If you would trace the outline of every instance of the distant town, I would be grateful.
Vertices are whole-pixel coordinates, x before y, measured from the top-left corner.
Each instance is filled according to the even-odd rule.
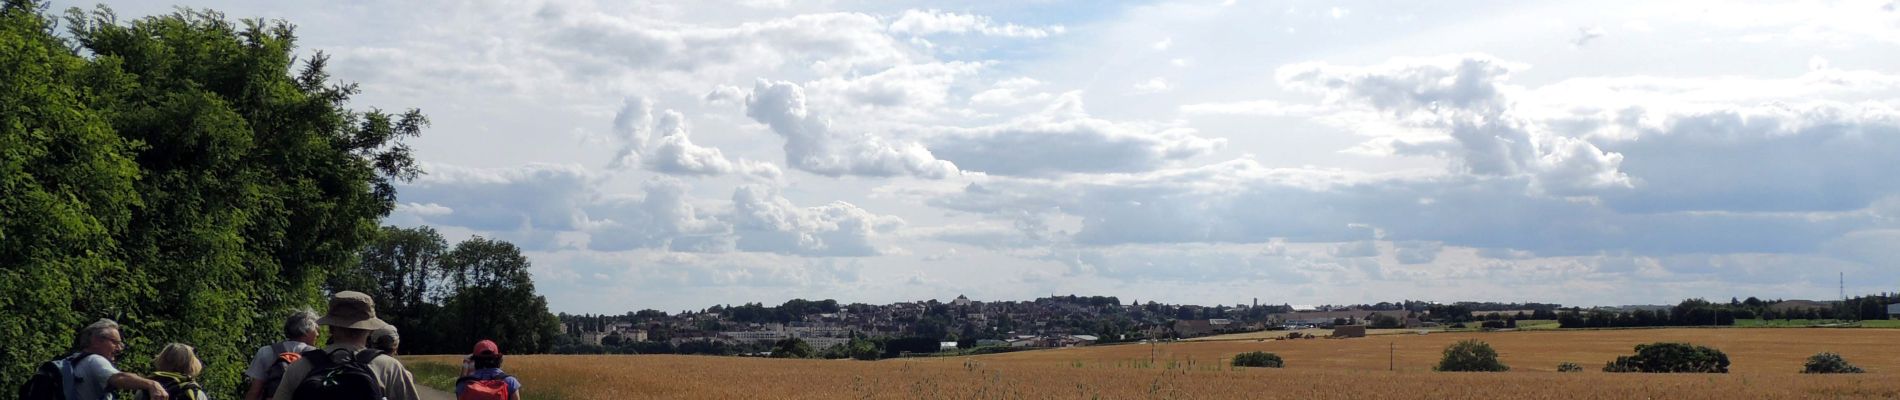
[[[774,307],[756,303],[670,313],[650,309],[619,315],[560,315],[563,338],[556,341],[555,353],[652,353],[769,355],[792,342],[801,342],[817,357],[830,350],[832,358],[844,358],[854,342],[872,343],[880,357],[979,350],[1000,351],[1178,339],[1275,330],[1332,329],[1330,336],[1363,336],[1366,329],[1516,329],[1519,321],[1535,321],[1565,328],[1708,325],[1734,325],[1736,320],[1775,319],[1885,319],[1900,312],[1895,295],[1883,294],[1836,301],[1733,299],[1725,303],[1691,299],[1675,305],[1640,305],[1583,308],[1551,303],[1456,302],[1447,304],[1411,300],[1349,305],[1240,304],[1208,306],[1146,302],[1109,296],[1051,296],[1028,301],[977,301],[961,295],[948,301],[931,300],[880,305],[795,299]]]

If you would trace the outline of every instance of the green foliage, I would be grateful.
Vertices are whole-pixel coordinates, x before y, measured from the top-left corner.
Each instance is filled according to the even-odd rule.
[[[1285,367],[1282,358],[1272,353],[1255,351],[1253,352],[1237,354],[1232,361],[1232,365],[1238,367],[1257,367],[1280,368]]]
[[[1583,368],[1579,365],[1573,362],[1562,362],[1557,368],[1557,372],[1582,372]]]
[[[811,346],[806,342],[798,338],[787,338],[775,342],[770,357],[775,358],[810,358],[815,355]]]
[[[401,140],[418,134],[426,121],[416,110],[398,116],[343,108],[356,87],[329,85],[320,53],[293,72],[294,35],[288,23],[247,19],[235,24],[216,12],[188,10],[121,23],[109,9],[67,11],[65,40],[54,34],[45,6],[35,0],[7,0],[0,11],[0,139],[0,263],[0,338],[0,387],[15,387],[34,365],[68,349],[79,325],[104,316],[122,323],[129,347],[119,365],[130,371],[149,371],[150,357],[166,342],[191,343],[207,368],[201,380],[215,392],[230,393],[254,348],[281,338],[279,321],[290,309],[320,305],[319,283],[352,263],[358,249],[376,235],[376,222],[393,207],[393,182],[413,178],[418,170]]]
[[[1604,372],[1685,373],[1726,373],[1730,362],[1725,353],[1712,348],[1684,343],[1659,343],[1635,345],[1635,356],[1621,356],[1604,367]]]
[[[1839,354],[1828,352],[1822,352],[1811,356],[1805,363],[1802,373],[1821,374],[1844,373],[1864,373],[1864,370],[1845,361]]]
[[[431,325],[442,338],[443,353],[465,351],[464,347],[483,339],[494,340],[507,353],[542,353],[551,349],[559,332],[559,319],[548,311],[546,298],[536,294],[528,269],[530,264],[514,244],[475,237],[457,244],[454,249],[445,255],[442,264],[447,294]]]
[[[1498,361],[1497,354],[1487,343],[1473,339],[1459,341],[1446,348],[1440,362],[1434,369],[1443,372],[1499,372],[1508,371],[1509,367]]]

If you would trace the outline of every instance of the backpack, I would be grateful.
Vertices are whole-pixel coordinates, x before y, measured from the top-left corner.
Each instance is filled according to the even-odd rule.
[[[301,359],[309,361],[312,365],[311,370],[298,385],[292,396],[294,400],[384,400],[383,388],[370,366],[371,361],[383,355],[381,351],[373,349],[366,349],[353,354],[348,354],[347,350],[339,349],[335,353],[344,353],[344,360],[338,362],[332,354],[319,349],[301,353]]]
[[[457,400],[517,400],[510,397],[510,388],[506,380],[511,376],[504,374],[499,374],[493,378],[482,379],[471,376],[464,376],[458,379],[457,383],[458,391]]]
[[[178,374],[167,372],[158,372],[153,374],[152,379],[158,382],[170,398],[176,400],[207,400],[208,396],[199,383]],[[138,399],[149,399],[149,393],[141,392]]]
[[[277,355],[266,372],[264,382],[264,393],[263,398],[268,399],[273,398],[276,388],[280,385],[288,365],[299,360],[303,357],[300,353],[284,348],[283,342],[269,346]]]
[[[72,397],[71,390],[76,389],[76,382],[69,382],[73,376],[72,367],[87,354],[83,353],[75,353],[41,363],[36,371],[18,390],[19,400],[64,400]]]

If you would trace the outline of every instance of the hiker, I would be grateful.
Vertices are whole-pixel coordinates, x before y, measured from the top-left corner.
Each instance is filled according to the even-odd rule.
[[[124,349],[120,326],[110,319],[101,319],[80,330],[75,341],[76,352],[42,364],[37,372],[20,389],[21,398],[38,400],[67,399],[116,399],[115,390],[145,390],[153,392],[151,399],[166,400],[170,399],[159,382],[130,373],[120,371],[112,365]]]
[[[492,340],[482,340],[475,345],[474,350],[464,363],[470,365],[468,372],[458,379],[455,391],[458,400],[520,400],[520,384],[517,379],[504,373],[501,368],[502,354]]]
[[[398,330],[394,325],[390,325],[383,328],[378,329],[372,332],[368,341],[368,347],[379,350],[390,356],[399,355],[398,351],[400,343],[400,338]]]
[[[274,398],[282,400],[418,400],[414,379],[398,360],[377,350],[366,348],[372,331],[389,325],[376,317],[373,300],[362,292],[346,291],[337,293],[330,299],[328,312],[316,323],[328,327],[335,344],[302,353],[300,359],[286,368],[282,382],[276,389]]]
[[[175,400],[209,400],[208,396],[196,379],[203,370],[202,362],[195,356],[195,350],[187,344],[171,343],[166,345],[154,359],[154,372],[151,378],[159,383],[166,395]],[[142,391],[138,397],[140,399],[149,399],[154,398],[152,391]]]
[[[251,382],[243,399],[248,400],[262,400],[271,399],[282,380],[283,374],[288,365],[298,360],[303,352],[318,349],[313,345],[318,336],[317,316],[310,310],[302,310],[293,313],[286,318],[282,331],[286,339],[282,342],[259,347],[244,374]]]

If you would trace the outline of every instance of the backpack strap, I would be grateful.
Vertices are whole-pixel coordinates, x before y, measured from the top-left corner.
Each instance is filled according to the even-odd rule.
[[[371,348],[367,348],[358,352],[352,357],[352,361],[367,366],[378,357],[383,355],[383,352],[379,350]]]

